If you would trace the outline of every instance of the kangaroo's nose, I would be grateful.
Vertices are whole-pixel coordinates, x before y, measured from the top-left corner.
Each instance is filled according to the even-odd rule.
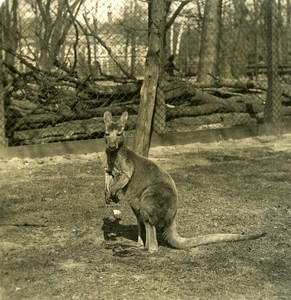
[[[117,143],[111,142],[112,143],[108,143],[107,146],[110,150],[114,150],[118,148],[118,147]]]

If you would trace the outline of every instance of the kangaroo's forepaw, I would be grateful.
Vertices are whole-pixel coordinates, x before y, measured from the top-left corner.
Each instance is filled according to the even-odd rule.
[[[109,204],[113,202],[110,194],[106,192],[105,195],[105,200],[106,204]]]
[[[120,200],[116,194],[112,195],[114,194],[111,194],[111,201],[115,203],[118,203]]]
[[[110,191],[105,191],[105,202],[108,204],[113,203],[111,202],[118,203],[120,200],[118,196],[116,193],[108,192]]]

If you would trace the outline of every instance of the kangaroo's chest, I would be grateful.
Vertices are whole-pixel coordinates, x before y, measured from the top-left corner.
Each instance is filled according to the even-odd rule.
[[[106,172],[114,178],[118,177],[123,171],[123,162],[122,157],[118,156],[120,155],[112,156],[107,155],[107,159]]]

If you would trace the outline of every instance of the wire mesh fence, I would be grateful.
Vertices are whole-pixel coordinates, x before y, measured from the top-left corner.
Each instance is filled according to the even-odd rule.
[[[115,116],[126,110],[130,113],[129,131],[135,128],[148,45],[148,6],[151,1],[135,0],[89,0],[6,0],[0,8],[0,65],[2,93],[0,111],[0,143],[12,146],[98,138],[104,134],[102,115],[108,108]],[[266,116],[275,111],[270,120],[286,118],[290,115],[291,97],[291,12],[290,0],[274,2],[272,13],[268,15],[268,0],[241,1],[237,0],[182,1],[162,1],[166,7],[164,34],[164,52],[161,56],[161,79],[157,95],[154,124],[154,130],[159,133],[173,131],[189,131],[260,124],[266,121]],[[267,90],[271,88],[272,95],[267,98]]]

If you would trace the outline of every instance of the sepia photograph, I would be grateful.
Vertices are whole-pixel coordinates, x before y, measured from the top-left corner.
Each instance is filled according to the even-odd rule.
[[[291,0],[0,0],[0,300],[149,300],[291,300]]]

